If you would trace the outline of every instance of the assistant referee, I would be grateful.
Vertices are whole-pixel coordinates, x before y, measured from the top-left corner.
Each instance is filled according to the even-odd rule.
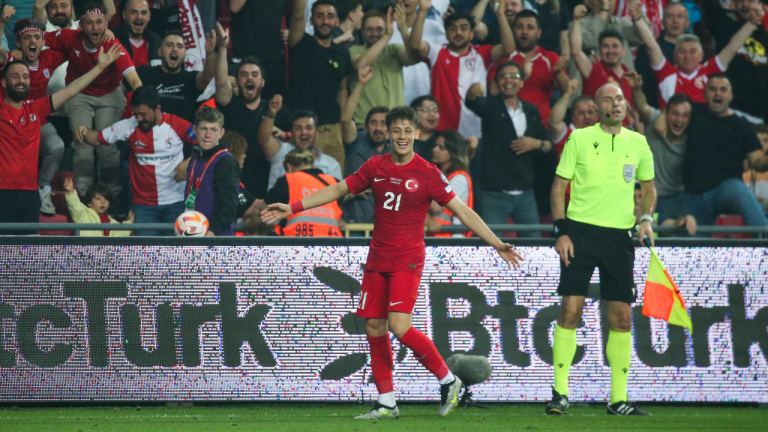
[[[631,231],[635,223],[634,208],[634,190],[636,178],[641,182],[643,214],[640,220],[639,236],[641,240],[647,237],[653,242],[652,217],[656,201],[653,156],[644,136],[621,126],[627,112],[627,101],[621,89],[614,84],[606,84],[597,91],[595,99],[600,117],[599,124],[574,131],[566,143],[556,174],[551,195],[556,241],[556,250],[561,259],[561,276],[557,293],[562,296],[561,307],[554,333],[553,355],[555,376],[553,399],[546,406],[547,414],[565,414],[568,410],[568,387],[569,371],[577,347],[576,329],[580,324],[585,300],[594,268],[599,267],[601,300],[608,301],[608,321],[610,330],[606,348],[606,355],[611,367],[611,397],[606,413],[614,415],[650,415],[628,400],[627,383],[631,352],[631,303],[637,298],[633,279],[634,249]],[[564,195],[569,182],[571,186],[571,198],[566,217]]]

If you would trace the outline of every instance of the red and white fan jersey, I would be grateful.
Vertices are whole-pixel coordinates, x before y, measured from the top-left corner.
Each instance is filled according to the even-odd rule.
[[[695,102],[700,103],[704,103],[703,91],[709,76],[718,73],[723,73],[727,69],[720,63],[718,55],[701,64],[698,69],[689,75],[685,75],[674,65],[668,62],[665,57],[658,69],[654,69],[658,84],[659,92],[659,109],[663,110],[667,102],[673,95],[681,93],[686,95]]]
[[[30,90],[26,100],[36,100],[46,97],[48,84],[51,77],[56,69],[66,61],[66,54],[52,50],[42,50],[38,57],[38,61],[36,66],[28,66],[29,72],[29,81]],[[14,60],[13,55],[8,55],[5,62],[0,70],[4,70],[8,63]],[[5,95],[5,89],[1,88],[0,94]]]
[[[55,32],[45,32],[45,45],[51,50],[55,50],[66,54],[69,61],[66,77],[67,86],[74,80],[87,73],[97,65],[99,49],[107,51],[116,43],[120,48],[120,55],[117,60],[108,67],[96,78],[92,82],[82,93],[91,96],[102,96],[110,93],[119,87],[125,75],[136,69],[129,55],[117,39],[103,42],[99,47],[91,49],[86,46],[83,33],[79,30],[62,29]]]
[[[481,119],[464,105],[464,100],[467,92],[473,83],[485,84],[488,71],[493,62],[491,56],[492,45],[470,46],[469,52],[461,56],[449,50],[447,44],[441,45],[429,43],[429,52],[426,60],[431,72],[431,82],[432,94],[438,102],[440,113],[440,120],[436,130],[457,130],[463,137],[476,136],[481,137]]]
[[[192,124],[171,114],[164,114],[161,124],[153,127],[148,133],[138,128],[138,123],[135,117],[119,121],[110,127],[99,132],[99,141],[103,144],[113,144],[119,141],[128,141],[130,152],[129,173],[134,204],[143,205],[167,205],[185,200],[185,182],[177,183],[174,178],[176,166],[183,161],[183,144],[197,144]]]
[[[573,131],[577,130],[575,126],[572,122],[562,133],[555,141],[555,148],[558,161],[560,160],[565,144]]]

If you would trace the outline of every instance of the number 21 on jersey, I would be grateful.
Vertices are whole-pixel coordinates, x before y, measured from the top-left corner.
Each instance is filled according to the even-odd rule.
[[[383,208],[389,210],[399,211],[400,202],[402,194],[395,195],[393,192],[386,192],[385,194],[386,200],[383,205]],[[393,200],[395,202],[394,207],[392,204]]]

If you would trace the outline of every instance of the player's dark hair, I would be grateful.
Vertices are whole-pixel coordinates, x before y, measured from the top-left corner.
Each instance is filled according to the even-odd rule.
[[[17,64],[22,65],[26,68],[28,69],[28,66],[23,61],[19,60],[12,60],[12,61],[5,65],[3,70],[3,74],[2,78],[5,79],[7,78],[7,75],[12,66]]]
[[[108,201],[113,201],[113,195],[111,190],[108,186],[103,183],[95,183],[87,189],[84,198],[86,205],[90,203],[97,194],[100,195]]]
[[[624,36],[617,30],[612,28],[604,30],[599,34],[598,40],[599,40],[598,46],[602,45],[604,39],[609,38],[613,38],[618,39],[623,46],[625,42]]]
[[[450,166],[446,173],[448,175],[452,174],[453,172],[461,170],[469,172],[469,165],[468,146],[466,141],[461,134],[454,130],[445,130],[438,133],[438,138],[441,137],[444,139],[444,145],[450,156]]]
[[[311,9],[311,14],[313,17],[317,7],[325,5],[334,7],[338,15],[337,1],[333,0],[317,0],[316,2],[312,4]],[[308,19],[310,17],[304,17]]]
[[[171,36],[175,36],[180,37],[184,42],[184,37],[182,32],[179,30],[169,30],[164,33],[164,34],[161,42],[164,43],[167,38]]]
[[[206,106],[197,111],[195,115],[195,126],[199,126],[202,122],[211,123],[218,123],[221,128],[225,127],[224,126],[224,116],[222,112],[217,109]]]
[[[160,104],[160,99],[158,91],[153,87],[149,85],[143,85],[135,89],[131,98],[131,105],[134,109],[144,105],[153,110],[157,108]]]
[[[237,66],[237,74],[239,77],[240,70],[243,66],[248,65],[254,65],[258,67],[263,79],[266,79],[265,75],[265,71],[260,61],[257,57],[250,55],[245,56]]]
[[[517,62],[513,60],[508,60],[501,63],[497,69],[495,77],[495,80],[498,82],[502,74],[501,75],[502,70],[508,67],[514,67],[518,69],[518,73],[521,77],[521,81],[526,79],[525,71],[523,67]]]
[[[458,11],[453,13],[446,18],[444,22],[444,29],[447,31],[449,27],[450,27],[460,20],[465,19],[468,21],[471,30],[474,30],[476,24],[473,16],[467,12],[462,11]]]
[[[291,123],[292,127],[297,120],[305,118],[309,118],[313,120],[315,127],[318,127],[319,120],[317,116],[313,111],[307,110],[297,110],[292,113],[291,118]]]
[[[379,106],[371,109],[367,114],[365,120],[366,127],[368,123],[373,115],[378,114],[386,114],[389,112],[389,108],[385,106]]]
[[[536,22],[537,28],[541,28],[539,18],[537,13],[533,11],[528,9],[524,9],[516,14],[513,25],[516,25],[519,19],[524,18],[533,18]]]
[[[388,129],[390,129],[392,124],[399,120],[404,120],[410,122],[414,128],[418,129],[419,121],[419,117],[416,111],[412,108],[408,106],[399,106],[392,109],[387,113],[386,118],[386,124]]]
[[[684,94],[679,93],[672,96],[667,103],[666,112],[670,110],[672,106],[684,103],[688,103],[693,108],[693,102],[688,96]]]
[[[438,103],[436,99],[431,95],[423,95],[416,98],[411,102],[410,107],[416,110],[418,110],[425,101],[429,101],[433,102],[437,105],[439,104]]]
[[[106,10],[102,4],[98,2],[91,1],[86,3],[80,7],[77,16],[81,19],[87,11],[91,10],[96,9],[100,10],[104,16],[106,21]]]
[[[335,5],[339,18],[339,23],[342,23],[346,21],[350,13],[356,9],[360,6],[364,7],[366,2],[363,0],[338,0]]]
[[[45,34],[45,22],[31,18],[26,18],[20,20],[15,23],[14,28],[14,34],[19,36],[19,32],[26,28],[30,27],[33,28],[38,29],[41,33]]]

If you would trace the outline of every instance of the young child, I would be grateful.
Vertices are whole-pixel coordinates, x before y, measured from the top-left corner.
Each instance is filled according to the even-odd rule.
[[[75,223],[120,223],[106,214],[109,208],[111,197],[111,193],[109,188],[103,184],[97,183],[88,188],[85,199],[87,206],[81,202],[74,188],[72,179],[65,179],[64,186],[66,192],[65,196],[70,213]],[[131,236],[131,231],[116,230],[92,231],[82,230],[80,236]],[[130,211],[125,223],[132,223],[134,219],[133,211]]]

